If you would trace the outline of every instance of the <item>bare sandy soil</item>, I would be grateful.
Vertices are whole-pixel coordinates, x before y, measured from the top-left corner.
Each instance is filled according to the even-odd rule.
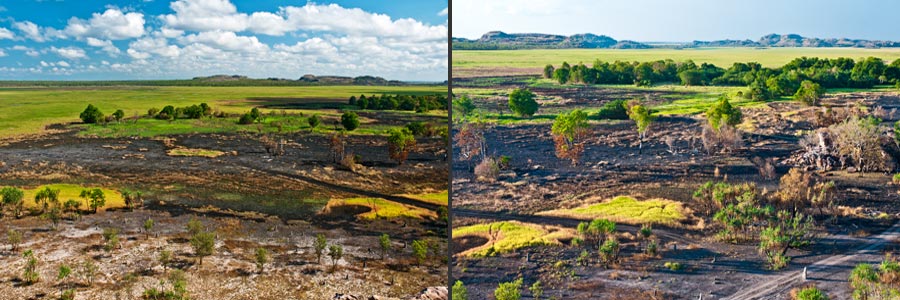
[[[704,299],[720,299],[754,287],[781,281],[777,288],[763,291],[758,299],[786,299],[789,289],[814,282],[834,299],[849,299],[850,291],[846,280],[852,267],[861,262],[881,262],[884,252],[896,250],[898,241],[874,237],[894,224],[900,209],[897,188],[890,184],[890,174],[835,171],[818,174],[836,182],[838,204],[862,212],[855,215],[841,216],[833,224],[819,219],[819,240],[809,247],[788,253],[793,258],[788,267],[780,271],[768,270],[754,243],[732,244],[720,242],[713,237],[718,230],[715,226],[654,226],[654,233],[664,246],[658,257],[648,257],[640,252],[636,237],[638,226],[619,226],[623,260],[607,269],[595,262],[582,267],[574,262],[583,248],[566,246],[540,246],[521,249],[515,253],[485,258],[454,257],[451,265],[453,277],[467,283],[470,296],[490,299],[498,283],[524,276],[526,286],[539,279],[544,285],[545,295],[565,299],[696,299],[702,294]],[[753,157],[774,158],[779,178],[790,169],[789,159],[799,150],[797,131],[813,129],[807,120],[814,110],[792,102],[772,102],[763,107],[744,109],[744,116],[757,121],[753,133],[744,135],[744,148],[732,154],[707,156],[698,137],[703,119],[699,116],[660,117],[654,124],[640,154],[633,122],[621,121],[593,123],[584,154],[578,166],[556,158],[549,125],[530,124],[495,126],[486,133],[488,154],[511,156],[510,169],[502,171],[498,181],[493,183],[477,181],[473,175],[474,161],[453,161],[454,227],[499,220],[516,220],[542,225],[561,225],[573,229],[581,220],[533,215],[543,211],[581,206],[591,199],[628,195],[639,199],[662,198],[678,201],[695,210],[692,192],[705,181],[753,182],[770,193],[778,188],[778,179],[764,180],[749,159]],[[829,97],[822,102],[834,106],[851,106],[859,101],[869,107],[880,106],[888,108],[900,105],[900,99],[895,93],[856,93]],[[454,254],[481,245],[488,241],[454,239]],[[584,91],[567,93],[556,90],[553,94],[584,106]],[[796,278],[803,267],[809,267],[809,283],[785,278]],[[673,272],[663,266],[665,262],[679,262],[684,268]],[[593,95],[598,106],[615,97]],[[674,147],[667,146],[663,139],[669,136],[674,138]],[[889,217],[880,219],[869,217],[882,213]]]
[[[56,299],[63,288],[76,287],[78,299],[138,299],[145,288],[160,287],[166,272],[156,259],[163,248],[175,254],[168,272],[175,268],[186,271],[190,299],[349,299],[375,297],[437,299],[446,295],[446,224],[438,220],[397,218],[366,221],[349,214],[322,213],[329,199],[357,197],[379,197],[432,210],[438,206],[400,195],[446,190],[447,166],[444,142],[438,139],[420,139],[418,149],[402,167],[389,159],[384,137],[350,136],[347,150],[362,155],[365,170],[355,173],[332,164],[326,137],[303,134],[286,135],[285,156],[270,157],[255,136],[232,134],[174,136],[169,140],[129,138],[80,138],[72,131],[60,127],[57,132],[39,137],[8,141],[0,149],[0,185],[33,186],[54,183],[69,183],[144,191],[145,206],[131,211],[119,209],[62,221],[57,230],[51,230],[50,222],[33,215],[16,220],[8,212],[0,224],[4,237],[0,253],[0,299]],[[217,234],[215,253],[198,264],[184,225],[194,216]],[[342,244],[345,253],[334,269],[327,255],[318,264],[312,247],[316,233],[326,235],[329,244]],[[20,255],[26,248],[34,251],[42,281],[30,286],[20,281],[25,260]],[[202,148],[227,152],[218,158],[168,156],[165,151],[173,147]],[[410,243],[414,240],[424,240],[436,245],[422,265],[415,264]],[[108,253],[102,249],[102,228],[119,228],[120,246]],[[78,264],[91,259],[100,269],[92,286],[79,276]],[[253,255],[257,247],[266,247],[271,257],[263,272],[258,274]],[[23,243],[15,252],[5,242],[5,232],[11,228],[23,232]],[[388,232],[393,242],[387,258],[382,259],[377,237]],[[61,283],[55,276],[60,264],[73,265],[73,276]],[[156,224],[149,234],[143,232],[142,222],[150,217]],[[124,280],[129,273],[134,275],[134,281]]]

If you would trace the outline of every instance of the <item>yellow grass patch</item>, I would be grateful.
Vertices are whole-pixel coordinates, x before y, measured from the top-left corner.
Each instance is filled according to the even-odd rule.
[[[88,187],[72,184],[52,184],[48,185],[39,186],[33,189],[23,189],[24,195],[24,203],[25,207],[37,207],[37,203],[35,201],[35,196],[38,191],[47,187],[60,191],[58,197],[61,204],[71,199],[82,203],[81,210],[90,210],[88,200],[79,197],[82,190],[88,188],[92,189],[96,187]],[[104,188],[100,188],[104,193],[106,201],[104,206],[98,209],[102,211],[111,208],[118,208],[125,207],[125,203],[124,199],[119,191]]]
[[[688,214],[682,204],[675,201],[659,198],[640,201],[628,196],[619,196],[614,198],[600,201],[599,203],[592,204],[570,209],[560,209],[537,213],[542,215],[568,217],[589,220],[601,218],[610,220],[619,223],[638,225],[639,224],[660,224],[672,226],[676,226],[686,219]]]
[[[215,150],[201,149],[189,148],[175,148],[167,150],[167,155],[172,156],[194,156],[214,158],[225,154],[226,153],[221,151]]]

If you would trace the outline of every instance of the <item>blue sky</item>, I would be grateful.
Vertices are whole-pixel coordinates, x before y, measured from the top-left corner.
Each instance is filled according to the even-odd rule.
[[[721,0],[598,0],[453,0],[453,37],[477,38],[487,31],[498,30],[510,33],[529,32],[564,34],[585,33],[605,34],[620,40],[625,39],[644,41],[683,41],[725,39],[756,39],[768,33],[795,33],[812,37],[822,37],[900,40],[900,19],[896,16],[900,9],[900,1],[880,0],[788,0],[725,1]]]
[[[301,1],[279,0],[143,0],[119,1],[81,0],[0,0],[0,80],[27,80],[40,79],[63,80],[148,79],[187,78],[220,74],[238,74],[258,78],[298,78],[305,74],[354,76],[371,75],[400,80],[444,81],[447,75],[447,0],[401,0],[381,1],[363,0]]]

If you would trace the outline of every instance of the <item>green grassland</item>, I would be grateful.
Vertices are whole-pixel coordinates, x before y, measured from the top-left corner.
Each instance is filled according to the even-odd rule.
[[[461,252],[460,255],[474,257],[483,257],[512,252],[520,248],[544,245],[560,245],[559,239],[567,238],[571,238],[571,233],[564,230],[548,230],[537,225],[524,223],[515,221],[506,221],[502,222],[498,222],[466,226],[453,229],[453,238],[460,238],[468,236],[476,236],[485,238],[489,241],[484,245]],[[495,235],[493,238],[491,234]]]
[[[458,50],[452,51],[452,66],[454,71],[477,68],[531,68],[538,70],[549,64],[557,66],[564,61],[574,64],[581,62],[590,65],[597,59],[608,62],[619,61],[653,61],[663,59],[671,59],[677,61],[692,60],[696,63],[710,63],[727,68],[735,62],[757,62],[766,67],[778,67],[796,58],[804,56],[826,58],[848,57],[854,59],[871,56],[878,57],[890,62],[900,57],[900,49],[892,48],[869,49],[861,48],[766,48],[735,47],[731,48],[700,48],[676,49],[548,49],[526,50],[480,50],[476,51]]]
[[[390,94],[425,95],[447,92],[446,86],[319,86],[297,87],[81,87],[13,88],[0,88],[0,138],[42,132],[45,126],[56,123],[79,122],[78,115],[89,104],[93,104],[107,115],[118,109],[124,110],[126,117],[146,114],[148,109],[172,105],[178,107],[187,106],[204,102],[221,111],[229,113],[243,113],[256,106],[289,107],[290,104],[300,101],[307,101],[321,103],[338,103],[347,100],[350,96]],[[291,109],[290,112],[321,113],[316,109]],[[262,109],[263,114],[282,109]]]
[[[686,219],[685,210],[681,203],[669,200],[661,199],[652,199],[640,201],[628,196],[618,196],[618,197],[597,203],[570,209],[560,209],[539,213],[539,215],[560,216],[589,220],[600,218],[611,220],[616,222],[635,225],[642,224],[658,224],[674,226]]]

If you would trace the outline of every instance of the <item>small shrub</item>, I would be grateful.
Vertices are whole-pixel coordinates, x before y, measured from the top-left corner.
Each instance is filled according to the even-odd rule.
[[[524,279],[520,278],[512,282],[508,282],[500,283],[494,293],[496,300],[517,300],[521,299],[521,291]]]
[[[212,255],[215,249],[215,234],[211,232],[201,232],[196,234],[191,238],[190,243],[193,249],[195,254],[199,260],[199,265],[202,265],[203,258],[207,256]]]
[[[252,124],[255,120],[250,113],[245,113],[239,118],[238,123],[238,124],[245,125]]]
[[[321,234],[317,234],[316,239],[314,243],[314,247],[317,258],[317,263],[321,263],[321,257],[323,254],[327,246],[327,242],[326,238],[323,234],[319,233]]]
[[[482,162],[475,166],[474,173],[477,180],[491,182],[495,181],[499,176],[500,170],[499,166],[495,160],[490,157],[486,157]]]
[[[791,300],[828,300],[829,298],[825,293],[814,286],[809,286],[807,287],[801,288],[798,290],[796,289],[791,291]]]
[[[510,93],[508,102],[509,108],[512,112],[521,117],[532,117],[537,111],[540,105],[535,100],[535,94],[527,89],[515,89]]]
[[[468,300],[468,298],[467,289],[462,281],[458,280],[457,280],[452,287],[451,292],[451,299],[456,300]]]
[[[627,112],[626,105],[627,101],[623,99],[611,101],[603,105],[600,110],[595,114],[596,118],[601,119],[608,119],[627,120],[629,117]]]
[[[40,275],[37,271],[38,260],[34,255],[33,250],[26,250],[23,255],[23,258],[27,261],[24,267],[22,280],[27,284],[30,285],[40,281]]]
[[[104,228],[102,235],[104,242],[105,240],[104,247],[105,251],[109,252],[117,248],[119,243],[119,236],[118,238],[119,230],[116,228]]]
[[[257,266],[259,274],[260,273],[262,273],[264,269],[265,264],[267,263],[269,259],[269,255],[267,250],[262,247],[260,247],[256,249],[255,256],[255,262]]]
[[[333,270],[336,266],[336,263],[341,259],[343,254],[343,250],[342,246],[336,244],[329,246],[329,251],[328,256],[332,259],[333,265]]]
[[[664,265],[664,267],[674,272],[677,272],[682,270],[683,266],[678,262],[665,262]]]
[[[895,173],[892,178],[892,182],[895,184],[900,184],[900,173]]]
[[[346,112],[342,114],[341,119],[341,123],[344,128],[348,131],[351,131],[357,129],[360,125],[360,123],[358,115],[354,112]]]
[[[428,243],[423,240],[414,240],[411,244],[413,250],[413,254],[416,259],[417,264],[421,265],[425,260],[427,256]]]
[[[543,295],[543,288],[540,280],[539,280],[535,282],[529,287],[529,291],[532,293],[532,297],[535,299],[541,299]]]
[[[319,126],[320,122],[320,121],[317,115],[311,115],[307,120],[309,126],[313,129],[314,129]]]

